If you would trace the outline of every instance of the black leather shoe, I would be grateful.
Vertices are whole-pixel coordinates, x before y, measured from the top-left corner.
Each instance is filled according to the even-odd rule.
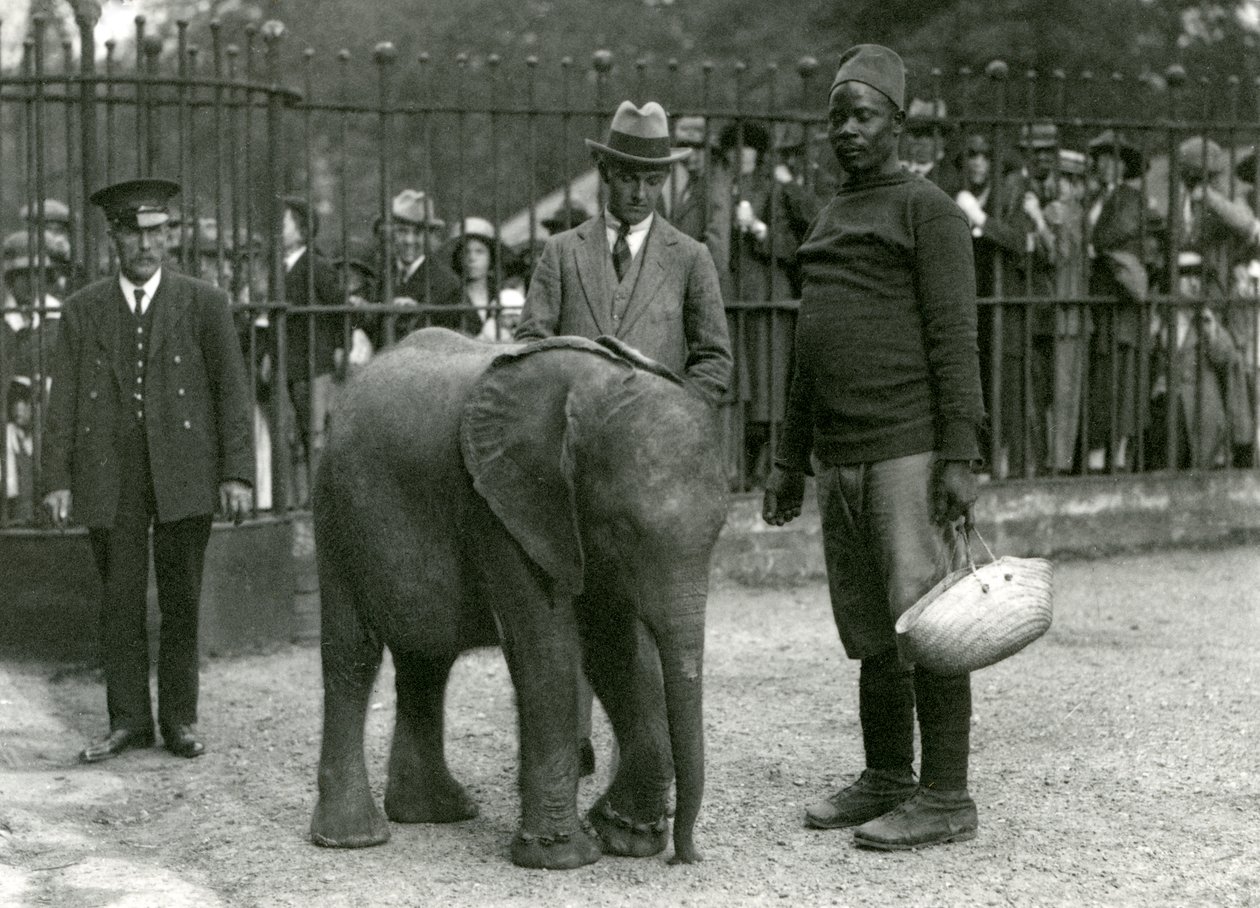
[[[919,789],[911,772],[899,773],[887,770],[865,769],[854,783],[834,793],[823,801],[806,807],[805,826],[817,829],[833,829],[860,825],[885,814],[913,796]]]
[[[978,826],[977,807],[966,790],[952,791],[936,791],[921,788],[914,796],[887,814],[859,826],[854,833],[855,844],[862,847],[883,850],[906,850],[953,842],[965,841],[975,838]]]
[[[80,753],[80,762],[93,763],[108,760],[127,750],[152,746],[154,741],[152,732],[141,732],[125,728],[119,728],[111,731],[107,736],[91,743]]]
[[[194,758],[202,755],[205,751],[204,745],[196,736],[192,726],[181,725],[176,727],[169,732],[163,734],[164,744],[167,750],[176,755],[185,758]]]

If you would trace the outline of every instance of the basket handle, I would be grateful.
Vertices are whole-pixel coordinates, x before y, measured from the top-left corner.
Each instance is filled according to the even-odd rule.
[[[968,565],[973,575],[979,576],[971,549],[970,538],[973,533],[980,542],[992,563],[998,559],[979,532],[974,519],[974,507],[970,506],[964,517],[962,537]],[[989,593],[989,585],[980,580],[982,592]]]

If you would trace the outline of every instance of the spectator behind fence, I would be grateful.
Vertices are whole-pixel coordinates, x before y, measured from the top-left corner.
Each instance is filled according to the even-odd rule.
[[[672,165],[666,183],[662,189],[658,210],[674,226],[688,236],[705,244],[713,255],[720,273],[726,260],[720,257],[729,247],[730,216],[729,171],[717,157],[716,136],[711,135],[707,118],[692,115],[675,119],[673,146],[680,150],[688,150],[690,154]]]
[[[997,209],[995,187],[1000,178],[988,136],[973,133],[966,138],[961,152],[964,187],[956,196],[956,201],[968,219],[972,232],[978,298],[1017,296],[1023,293],[1022,274],[1024,238],[1022,220],[1013,224],[995,216]],[[1017,468],[1023,465],[1018,455],[1023,449],[1022,358],[1024,310],[1016,306],[987,305],[979,308],[978,332],[982,385],[987,412],[991,414],[991,424],[1000,439],[995,462],[989,464],[991,475],[1003,479],[1010,473],[1012,452],[1016,452]],[[995,356],[998,360],[1000,386],[994,388],[992,371]],[[987,439],[986,449],[992,445],[992,439]],[[1000,337],[995,329],[1000,320]]]
[[[392,268],[393,283],[393,303],[397,305],[461,307],[461,283],[451,270],[445,256],[447,240],[447,224],[437,217],[433,198],[420,190],[404,189],[392,199],[389,226],[393,236],[384,236],[386,221],[378,220],[376,230],[382,250],[382,268]],[[388,315],[383,318],[375,341],[378,349],[389,344],[391,331],[396,340],[419,328],[434,324],[474,336],[481,327],[475,313],[456,308],[448,312],[430,310],[414,315]]]
[[[154,742],[154,725],[150,698],[147,604],[150,528],[161,622],[158,662],[158,722],[166,749],[181,757],[199,757],[205,748],[195,729],[198,704],[198,613],[204,555],[215,509],[238,521],[248,513],[254,468],[249,425],[248,385],[226,294],[208,284],[164,267],[169,200],[180,188],[168,180],[140,179],[107,186],[90,197],[104,211],[120,271],[81,289],[66,301],[54,364],[53,390],[43,448],[44,504],[57,527],[73,522],[86,526],[101,583],[101,656],[106,682],[109,734],[84,748],[80,760],[93,763]]]
[[[25,376],[15,376],[8,382],[5,406],[5,500],[4,523],[29,523],[34,517],[35,492],[34,485],[33,412],[32,382]]]
[[[905,130],[901,140],[901,163],[908,171],[928,179],[952,197],[962,189],[962,178],[954,161],[948,154],[948,139],[951,128],[946,120],[947,108],[943,99],[928,100],[913,98],[907,108]]]
[[[715,407],[729,387],[732,363],[726,318],[715,265],[707,249],[654,213],[670,166],[689,153],[685,150],[672,150],[666,113],[658,102],[648,102],[640,108],[624,100],[613,116],[605,142],[586,139],[609,201],[601,215],[547,240],[533,276],[515,338],[521,342],[559,335],[613,336],[688,380]],[[590,742],[590,690],[583,685],[581,725],[583,772],[594,771],[594,757]]]
[[[54,274],[54,286],[51,291],[59,298],[82,285],[82,275],[76,272],[73,263],[70,209],[63,201],[53,198],[47,198],[43,200],[42,223],[47,250],[53,264]],[[19,217],[24,223],[24,229],[28,232],[39,229],[41,213],[37,205],[23,204],[19,210]]]
[[[731,250],[725,275],[724,298],[755,303],[780,302],[800,298],[800,281],[795,254],[817,212],[817,204],[785,161],[787,148],[773,148],[771,132],[758,123],[731,123],[724,128],[718,142],[727,168],[739,176],[731,179]],[[786,381],[794,321],[787,312],[759,307],[742,310],[735,321],[739,353],[735,387],[743,410],[745,488],[760,487],[770,468],[771,442],[783,418],[787,390]]]
[[[8,235],[0,248],[3,259],[5,294],[3,305],[4,330],[9,336],[10,363],[7,374],[24,376],[47,397],[53,358],[59,326],[61,302],[54,294],[56,265],[48,249],[57,244],[57,237],[46,237],[43,250],[32,249],[28,233],[23,231]],[[42,283],[42,296],[36,295]]]
[[[450,266],[462,283],[462,305],[474,307],[482,323],[477,336],[484,341],[511,340],[513,329],[518,322],[525,298],[520,290],[501,286],[503,271],[507,264],[505,250],[497,237],[495,228],[488,220],[478,217],[467,217],[461,223],[450,249]]]
[[[854,843],[871,849],[902,850],[973,838],[978,825],[976,807],[967,790],[971,695],[969,675],[943,676],[906,663],[899,654],[894,622],[951,569],[956,557],[956,529],[976,498],[977,431],[983,418],[977,354],[973,263],[968,221],[942,189],[902,169],[896,147],[904,119],[904,70],[901,59],[887,47],[865,44],[846,50],[832,84],[828,112],[831,142],[849,180],[819,215],[798,253],[803,280],[796,355],[784,435],[765,489],[763,517],[776,526],[800,516],[806,474],[815,470],[833,614],[847,657],[860,660],[858,715],[866,763],[856,782],[806,808],[806,825],[826,829],[855,827]],[[922,749],[920,778],[913,773],[916,709]]]
[[[351,238],[341,254],[332,263],[343,286],[346,303],[352,306],[364,306],[379,297],[379,278],[374,263],[375,246]],[[350,349],[343,355],[339,349],[335,356],[338,378],[345,380],[370,361],[375,352],[375,346],[371,338],[376,319],[361,314],[350,317]]]
[[[1139,361],[1143,310],[1150,288],[1148,267],[1154,265],[1161,231],[1158,214],[1148,205],[1141,187],[1146,164],[1144,152],[1120,133],[1110,128],[1091,139],[1088,148],[1099,190],[1088,208],[1090,262],[1089,296],[1110,297],[1115,303],[1096,312],[1090,364],[1088,437],[1090,470],[1131,470],[1131,460],[1139,418],[1138,395]]]
[[[1181,297],[1197,302],[1158,313],[1152,328],[1155,340],[1151,370],[1152,421],[1146,446],[1151,467],[1219,467],[1250,460],[1255,428],[1252,381],[1239,339],[1248,326],[1229,323],[1251,309],[1248,305],[1223,306],[1224,300],[1238,295],[1236,282],[1243,278],[1260,234],[1257,223],[1232,180],[1225,151],[1212,140],[1197,135],[1180,143],[1177,156],[1181,204],[1177,250],[1176,290]],[[1172,450],[1167,446],[1171,431]]]
[[[309,500],[308,477],[314,475],[323,449],[335,393],[334,387],[337,353],[343,346],[343,317],[339,312],[325,315],[304,312],[287,314],[285,322],[286,366],[288,392],[294,418],[292,453],[293,501],[303,507]],[[319,229],[318,215],[300,196],[283,196],[282,240],[285,304],[290,308],[341,306],[342,300],[337,275],[331,264],[313,245]]]
[[[1016,369],[1004,369],[1002,394],[1031,404],[1022,411],[1016,439],[1005,432],[1009,469],[1017,475],[1024,472],[1027,459],[1029,472],[1068,471],[1072,466],[1073,445],[1067,443],[1076,424],[1067,418],[1072,413],[1080,414],[1078,400],[1083,388],[1083,371],[1077,379],[1069,367],[1071,355],[1056,357],[1057,340],[1068,342],[1064,354],[1073,353],[1072,339],[1081,337],[1082,319],[1081,307],[1062,308],[1048,303],[1025,308],[1010,306],[1004,313],[1004,323],[1011,322],[1003,337],[1004,364],[1016,364]],[[1019,144],[1024,156],[1024,167],[1004,177],[999,224],[1017,230],[1020,271],[1005,288],[1007,296],[1066,297],[1082,295],[1083,245],[1081,205],[1070,185],[1059,173],[1059,142],[1056,124],[1040,121],[1022,126]],[[1027,352],[1031,386],[1025,390],[1022,380],[1024,357],[1024,320],[1030,321],[1031,345]],[[1006,349],[1007,342],[1018,344],[1014,351]]]

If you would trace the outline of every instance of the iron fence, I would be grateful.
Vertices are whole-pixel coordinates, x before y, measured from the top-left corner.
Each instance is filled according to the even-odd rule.
[[[157,36],[139,16],[132,40],[96,49],[82,21],[77,45],[34,17],[20,60],[0,60],[0,230],[5,239],[6,335],[0,354],[8,453],[1,467],[8,522],[31,517],[20,496],[38,485],[47,368],[60,300],[113,266],[103,222],[85,201],[96,187],[135,175],[167,176],[184,186],[171,236],[173,266],[215,282],[232,296],[256,402],[259,508],[305,506],[329,405],[357,367],[412,326],[440,322],[502,341],[541,243],[575,207],[594,215],[603,205],[583,137],[601,137],[619,100],[662,100],[693,157],[670,174],[662,213],[711,248],[722,279],[736,361],[734,384],[723,409],[732,487],[754,488],[766,471],[786,406],[799,280],[792,257],[811,220],[844,179],[826,142],[825,107],[830,68],[807,56],[788,67],[621,59],[602,49],[585,61],[475,57],[402,59],[388,42],[362,62],[345,50],[328,60],[298,46],[277,21],[228,29],[219,22],[175,23],[173,35]],[[1253,152],[1260,129],[1251,87],[1235,79],[1195,81],[1175,67],[1157,76],[1015,73],[1000,61],[954,73],[914,73],[903,157],[958,199],[975,226],[988,470],[993,480],[1134,470],[1250,467],[1255,454],[1259,232]],[[487,222],[493,262],[482,297],[468,297],[456,242],[475,217]],[[1119,246],[1095,244],[1099,219],[1121,183],[1138,194],[1138,213]],[[414,219],[399,204],[418,206],[425,224],[405,257],[398,242]],[[1136,173],[1104,174],[1103,158],[1123,159],[1122,146],[1138,154]],[[319,251],[299,284],[288,270],[299,244]],[[13,425],[22,380],[31,391],[27,429]],[[1148,116],[1117,115],[1139,106]]]

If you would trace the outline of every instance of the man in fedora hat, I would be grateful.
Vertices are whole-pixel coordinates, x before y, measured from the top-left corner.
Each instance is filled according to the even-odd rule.
[[[587,139],[608,198],[602,214],[548,240],[533,276],[516,339],[529,340],[560,334],[585,336],[612,335],[689,380],[710,401],[716,404],[728,387],[732,364],[726,320],[713,259],[706,248],[654,214],[670,167],[691,153],[690,149],[672,150],[666,114],[660,104],[650,101],[640,108],[625,100],[615,113],[605,143]]]
[[[800,515],[806,473],[815,472],[833,612],[846,655],[860,661],[859,717],[867,766],[854,783],[806,809],[806,825],[823,829],[853,827],[856,844],[875,849],[906,849],[972,838],[977,828],[976,808],[967,790],[971,698],[969,676],[946,677],[908,663],[899,652],[895,621],[951,569],[957,529],[977,495],[971,466],[978,456],[977,431],[983,418],[977,350],[973,263],[969,225],[959,208],[940,188],[903,170],[897,155],[904,119],[904,68],[897,54],[884,46],[863,44],[844,52],[829,98],[830,139],[848,180],[815,221],[797,254],[803,282],[789,403],[774,468],[766,482],[763,516],[777,526]],[[919,779],[912,774],[916,712],[923,749]]]
[[[732,363],[726,318],[713,259],[707,248],[655,214],[670,167],[690,154],[690,149],[672,150],[666,113],[659,103],[649,101],[641,108],[626,100],[617,108],[604,143],[586,138],[606,192],[607,203],[600,215],[548,239],[536,264],[515,336],[519,342],[559,335],[614,336],[683,377],[715,407],[730,383]],[[583,772],[593,771],[593,753],[590,748],[590,689],[584,695]]]
[[[383,301],[407,306],[434,305],[462,307],[462,288],[459,280],[449,266],[446,223],[436,215],[434,199],[423,191],[408,188],[400,191],[391,201],[390,218],[377,220],[378,233],[388,230],[389,236],[381,236],[383,258],[381,287],[385,268],[391,269],[393,282],[392,299]],[[480,320],[474,312],[456,308],[448,312],[431,311],[405,316],[385,316],[377,340],[378,346],[385,346],[390,325],[396,340],[421,327],[438,326],[474,335],[480,328]]]
[[[73,522],[86,526],[101,582],[101,654],[106,682],[110,733],[82,750],[81,760],[93,763],[154,742],[154,730],[149,691],[149,653],[146,625],[150,527],[161,621],[158,669],[158,723],[166,749],[181,757],[198,757],[205,749],[196,731],[198,692],[198,612],[204,555],[215,510],[239,522],[250,509],[254,462],[248,382],[226,294],[207,283],[163,267],[168,237],[168,202],[180,187],[169,180],[139,179],[106,186],[89,197],[105,214],[119,272],[88,285],[66,300],[53,366],[52,393],[43,451],[44,504],[57,527]]]

